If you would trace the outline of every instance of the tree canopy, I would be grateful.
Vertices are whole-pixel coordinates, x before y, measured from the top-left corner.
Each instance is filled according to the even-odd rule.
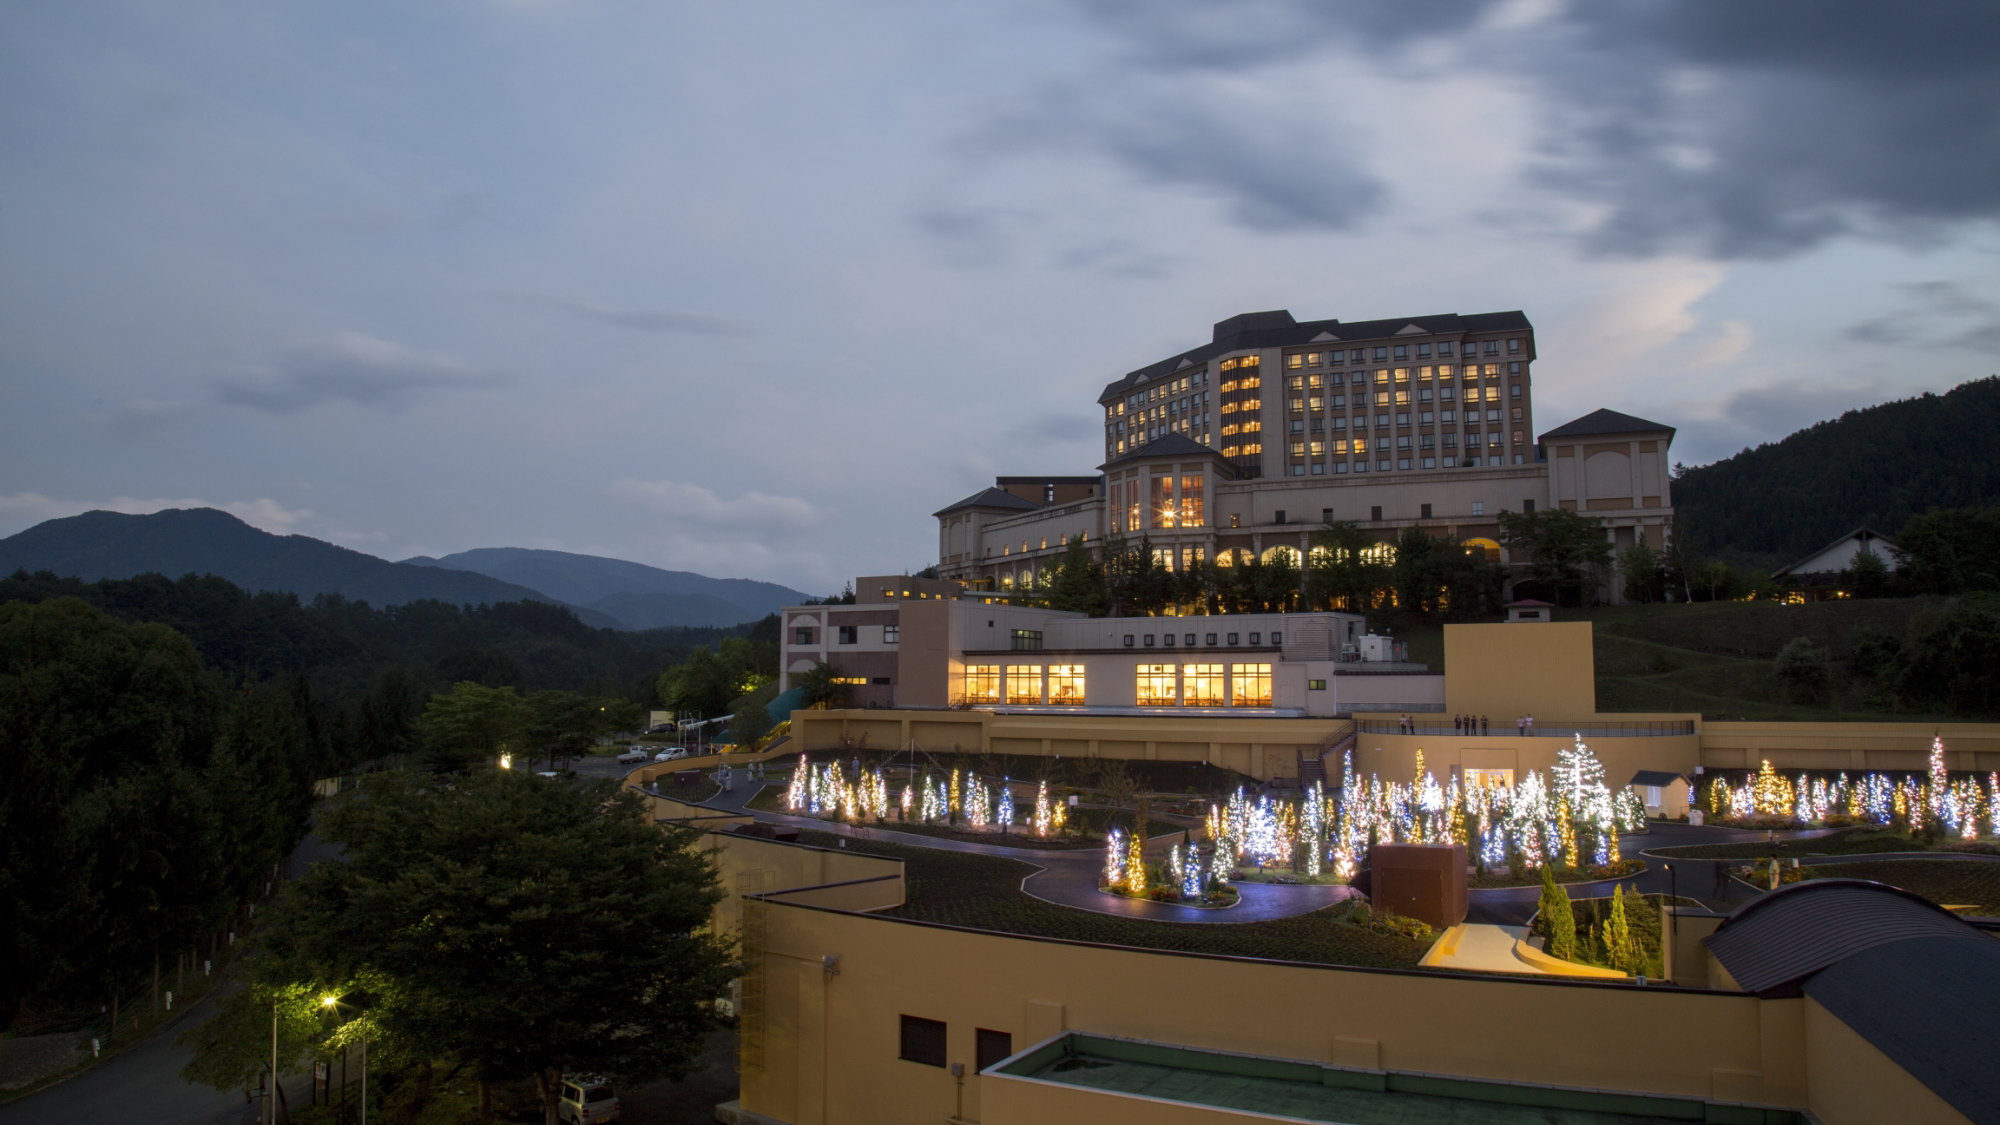
[[[374,775],[322,818],[321,835],[344,849],[344,861],[319,863],[280,897],[248,969],[251,988],[235,1003],[269,1012],[272,1000],[308,991],[345,996],[385,1057],[465,1069],[485,1081],[536,1078],[552,1124],[560,1074],[577,1069],[609,1072],[631,1080],[683,1072],[734,969],[728,942],[707,932],[710,909],[722,893],[692,829],[651,824],[639,799],[611,783],[570,783],[513,771],[479,770],[447,781],[406,771]],[[241,1078],[245,1044],[220,1036],[202,1044],[189,1074],[220,1086]]]
[[[1612,562],[1612,549],[1605,537],[1602,520],[1558,508],[1526,513],[1506,511],[1498,512],[1502,543],[1511,550],[1526,554],[1533,579],[1555,595],[1550,600],[1569,606],[1585,604],[1601,573]]]
[[[126,624],[73,598],[0,605],[0,904],[0,957],[12,970],[0,975],[0,1006],[10,1024],[26,1002],[95,1005],[135,988],[162,956],[189,956],[256,892],[303,832],[312,781],[325,767],[330,754],[308,686],[296,676],[221,694],[186,639],[162,624]]]

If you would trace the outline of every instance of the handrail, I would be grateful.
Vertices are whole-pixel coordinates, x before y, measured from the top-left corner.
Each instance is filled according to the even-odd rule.
[[[1693,735],[1697,732],[1694,720],[1644,720],[1624,721],[1599,718],[1581,721],[1535,719],[1533,727],[1525,731],[1513,728],[1511,718],[1489,723],[1485,731],[1468,733],[1433,713],[1410,716],[1410,727],[1405,727],[1399,719],[1372,718],[1356,721],[1361,733],[1372,735],[1417,734],[1421,736],[1488,737],[1506,736],[1510,737],[1567,738],[1577,734],[1586,737],[1652,737]]]

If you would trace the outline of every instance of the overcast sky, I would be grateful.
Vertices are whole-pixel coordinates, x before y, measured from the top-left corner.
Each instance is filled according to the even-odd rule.
[[[62,1],[0,8],[0,535],[91,508],[223,507],[268,530],[303,533],[394,559],[487,546],[543,546],[829,592],[857,573],[899,572],[936,561],[935,511],[1006,474],[1093,472],[1101,460],[1097,392],[1122,373],[1207,340],[1211,322],[1251,309],[1351,320],[1522,308],[1538,328],[1537,417],[1545,429],[1602,406],[1678,426],[1675,459],[1700,464],[1850,409],[1995,373],[2000,351],[2000,4],[1977,2],[1172,2],[1165,0],[735,4],[600,0]]]

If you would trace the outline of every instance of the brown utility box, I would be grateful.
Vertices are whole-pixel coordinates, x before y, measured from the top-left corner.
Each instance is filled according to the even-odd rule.
[[[1467,914],[1467,881],[1466,852],[1463,845],[1378,844],[1371,849],[1369,896],[1375,908],[1422,920],[1439,929],[1462,923]]]

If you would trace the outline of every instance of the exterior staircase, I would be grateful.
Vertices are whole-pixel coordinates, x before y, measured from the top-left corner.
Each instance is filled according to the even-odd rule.
[[[1351,719],[1340,724],[1325,738],[1310,748],[1302,748],[1299,753],[1298,766],[1298,785],[1302,791],[1316,783],[1325,788],[1328,782],[1326,759],[1327,754],[1340,755],[1356,744],[1358,737],[1358,724]]]

